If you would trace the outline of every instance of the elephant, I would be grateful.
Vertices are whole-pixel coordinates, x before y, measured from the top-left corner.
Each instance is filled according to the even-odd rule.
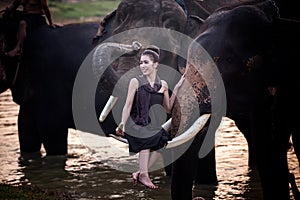
[[[47,156],[56,155],[67,155],[67,142],[68,128],[74,127],[74,123],[72,117],[72,90],[77,71],[82,61],[86,56],[94,47],[90,41],[98,27],[97,23],[71,24],[58,29],[53,29],[46,25],[38,28],[29,34],[25,42],[20,62],[15,58],[6,57],[4,53],[14,45],[17,31],[16,23],[12,20],[2,18],[1,23],[1,62],[1,93],[10,87],[12,93],[13,101],[20,106],[18,118],[18,125],[20,148],[21,155],[26,157],[36,152],[39,153],[43,143]]]
[[[226,93],[227,109],[226,116],[234,120],[237,126],[245,136],[249,149],[249,166],[258,168],[263,190],[264,199],[290,199],[289,188],[289,177],[287,159],[287,152],[290,134],[298,131],[297,122],[298,118],[286,118],[299,110],[298,98],[294,95],[299,83],[296,77],[299,71],[295,66],[298,52],[288,49],[287,43],[293,43],[299,45],[298,37],[300,28],[298,21],[280,18],[280,11],[273,1],[250,1],[250,2],[227,6],[217,9],[205,20],[196,34],[195,43],[189,47],[189,52],[186,76],[189,81],[195,88],[195,92],[199,97],[199,105],[203,101],[202,92],[205,87],[202,76],[195,69],[197,65],[204,69],[208,65],[200,62],[203,51],[198,48],[199,44],[206,50],[215,62],[221,74]],[[191,155],[197,156],[197,150],[187,156],[183,156],[175,161],[174,167],[179,166],[177,171],[191,170],[192,162]],[[187,193],[188,188],[176,187],[174,196],[179,196]],[[175,182],[184,182],[191,187],[192,179],[188,181],[186,177],[174,176],[178,178]],[[192,116],[193,109],[186,105],[183,109],[190,109],[192,111],[187,116]],[[190,99],[185,93],[181,98]],[[181,113],[172,113],[177,117]],[[300,141],[294,140],[295,145]],[[183,167],[189,163],[188,168]],[[190,64],[191,60],[196,64]]]

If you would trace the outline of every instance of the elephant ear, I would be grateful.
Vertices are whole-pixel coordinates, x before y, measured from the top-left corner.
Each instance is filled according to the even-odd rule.
[[[106,39],[110,36],[111,36],[113,31],[115,27],[114,28],[114,23],[116,19],[116,14],[117,10],[116,9],[110,13],[106,15],[100,23],[99,25],[99,29],[101,34],[100,33],[99,43],[103,42]]]
[[[184,1],[185,6],[188,15],[197,16],[203,19],[206,19],[212,12],[207,9],[206,5],[203,4],[203,1],[197,0],[193,1],[188,0]]]
[[[227,11],[232,10],[239,7],[244,6],[254,6],[258,9],[259,9],[265,14],[266,18],[270,21],[274,18],[279,17],[278,7],[275,5],[273,1],[269,0],[265,1],[266,0],[244,0],[240,1],[232,0],[233,1],[229,1],[229,3],[222,5],[224,6],[216,7],[215,12]]]
[[[208,16],[216,10],[222,7],[234,4],[245,2],[249,2],[249,0],[211,0],[207,1],[199,0],[194,0],[192,1],[190,0],[186,0],[184,1],[186,9],[189,15],[192,15],[201,17],[202,19],[206,19]]]
[[[185,0],[184,2],[187,13],[187,22],[185,30],[185,34],[193,38],[194,38],[199,34],[199,30],[202,25],[207,18],[217,10],[220,9],[231,9],[237,5],[243,5],[241,4],[249,5],[254,4],[258,2],[262,2],[262,0],[248,1],[250,0],[211,0],[207,1],[199,0]]]

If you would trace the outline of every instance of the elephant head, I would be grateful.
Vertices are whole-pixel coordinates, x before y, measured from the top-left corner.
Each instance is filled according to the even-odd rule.
[[[227,116],[239,122],[236,116],[241,116],[250,119],[257,108],[262,106],[262,99],[265,97],[268,84],[270,84],[272,72],[270,54],[270,48],[272,45],[272,26],[275,18],[279,16],[277,8],[272,1],[254,1],[247,3],[243,3],[236,5],[226,6],[216,10],[205,20],[198,33],[195,42],[204,48],[214,61],[217,66],[225,88],[226,95],[226,99],[219,99],[219,105],[222,105],[222,101],[226,101]],[[200,106],[206,90],[203,83],[203,77],[197,73],[193,72],[196,65],[201,66],[203,62],[199,56],[192,65],[188,59],[187,71],[191,85],[195,85],[196,96],[200,96],[199,100]],[[196,54],[189,59],[193,59],[202,52],[196,49],[194,44],[190,48],[190,54]],[[206,77],[206,85],[210,82],[218,82],[217,75]],[[247,140],[251,140],[247,134],[246,129],[244,133]],[[184,98],[189,99],[186,94]],[[253,155],[251,152],[249,160]],[[210,97],[216,94],[209,94]],[[251,145],[250,152],[253,150]],[[187,116],[192,115],[189,112]],[[243,127],[240,128],[244,131]]]
[[[101,34],[100,39],[100,45],[104,42],[109,42],[120,43],[129,45],[138,40],[144,48],[150,45],[155,45],[159,46],[159,42],[163,41],[176,49],[176,42],[172,35],[164,36],[159,34],[152,37],[157,37],[157,43],[150,42],[148,36],[149,27],[167,29],[183,32],[186,21],[186,15],[184,11],[176,1],[172,0],[137,1],[125,0],[120,3],[117,9],[110,14],[106,16],[100,25]],[[120,78],[123,75],[131,69],[138,66],[140,52],[136,52],[135,56],[132,54],[121,56],[112,63],[107,71],[100,81],[102,83],[100,87],[105,90],[111,90]],[[160,63],[171,67],[177,70],[177,57],[173,53],[162,50],[161,52]],[[109,52],[102,51],[97,53],[105,58]],[[117,36],[125,32],[126,30],[127,34],[123,34],[121,38]],[[96,71],[101,71],[98,64]],[[99,60],[102,59],[100,55]]]
[[[277,8],[272,1],[264,1],[260,3],[251,2],[236,6],[232,6],[224,7],[216,11],[208,18],[200,29],[196,40],[210,55],[214,60],[219,70],[226,89],[227,102],[229,117],[231,112],[243,112],[244,109],[252,110],[255,105],[260,101],[265,91],[268,80],[270,68],[270,61],[269,57],[271,44],[272,26],[273,20],[278,16],[278,12]]]

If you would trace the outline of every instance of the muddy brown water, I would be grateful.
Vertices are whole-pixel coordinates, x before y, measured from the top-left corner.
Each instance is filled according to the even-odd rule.
[[[118,162],[127,162],[129,158],[124,158],[121,152],[125,147],[120,144],[116,151],[107,152],[107,142],[97,142],[97,148],[90,145],[86,145],[86,141],[82,140],[82,133],[69,129],[68,146],[69,151],[65,165],[58,164],[61,158],[43,159],[32,160],[26,163],[20,162],[19,159],[20,152],[19,148],[17,124],[17,117],[19,106],[12,101],[11,94],[9,90],[0,95],[0,182],[15,185],[32,185],[48,191],[58,192],[62,192],[69,195],[74,199],[110,199],[165,200],[170,199],[170,186],[171,178],[165,175],[164,169],[158,169],[150,173],[154,181],[160,188],[152,191],[140,185],[136,186],[132,186],[131,174],[125,170],[119,170],[114,165]],[[252,199],[262,199],[262,192],[259,178],[256,171],[251,171],[248,167],[248,151],[245,139],[232,120],[224,118],[219,130],[218,136],[216,140],[216,153],[218,184],[217,186],[205,185],[200,185],[194,186],[193,193],[194,196],[201,196],[206,199],[237,199],[241,200]],[[290,171],[295,174],[297,185],[300,186],[300,181],[299,164],[292,148],[288,152],[288,159]],[[99,136],[92,135],[90,140],[97,141]],[[120,142],[109,141],[114,147]],[[84,134],[86,137],[90,134]]]

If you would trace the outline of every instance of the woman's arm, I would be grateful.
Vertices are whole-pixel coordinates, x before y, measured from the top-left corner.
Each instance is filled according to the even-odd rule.
[[[176,98],[176,96],[185,78],[185,74],[184,76],[183,74],[181,78],[174,88],[172,92],[171,98],[170,96],[169,98],[168,86],[166,82],[164,81],[162,81],[162,87],[164,87],[164,106],[167,111],[167,113],[170,113],[171,111]]]
[[[127,96],[125,104],[123,108],[121,122],[117,128],[116,130],[116,134],[122,136],[124,135],[123,130],[124,132],[124,128],[120,128],[125,126],[123,125],[127,124],[126,123],[130,114],[134,98],[134,96],[138,88],[138,81],[136,78],[132,78],[129,84]]]
[[[50,26],[54,28],[55,28],[55,26],[52,20],[52,18],[49,8],[47,0],[41,0],[42,7],[46,17]]]

